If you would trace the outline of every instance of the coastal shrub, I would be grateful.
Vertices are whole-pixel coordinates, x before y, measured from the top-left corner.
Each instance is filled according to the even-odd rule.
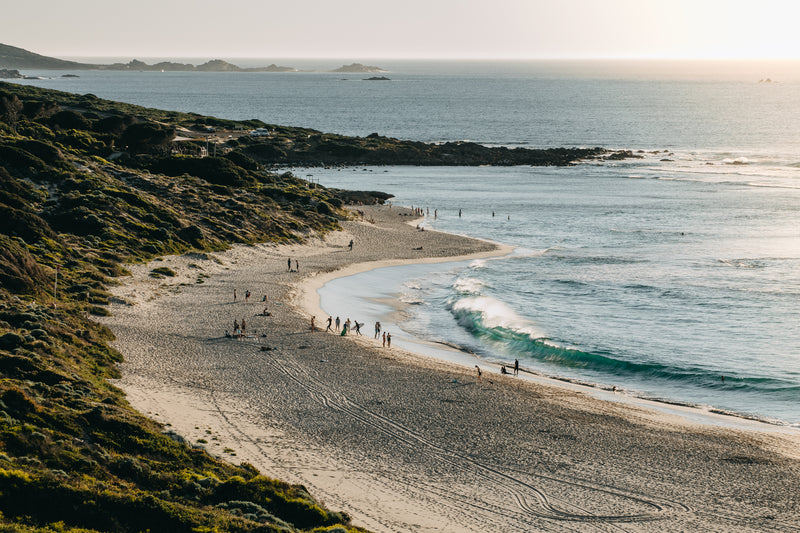
[[[45,171],[48,167],[44,161],[25,150],[9,145],[0,145],[0,159],[7,168],[11,168],[19,170]]]
[[[59,111],[59,107],[55,102],[48,100],[24,100],[22,114],[32,120],[49,117]]]
[[[106,133],[118,136],[123,133],[128,126],[133,123],[133,117],[112,115],[101,119],[94,123],[94,130],[98,132]]]
[[[48,121],[47,121],[50,126],[65,129],[70,129],[85,130],[90,128],[90,122],[80,113],[70,110],[62,110],[49,117]]]
[[[120,138],[120,144],[132,152],[155,153],[164,151],[175,136],[175,127],[148,122],[142,123],[134,123],[130,125],[125,129]]]
[[[29,202],[36,202],[43,201],[47,195],[45,191],[35,188],[26,181],[12,177],[4,167],[0,166],[0,200],[11,206],[22,206]]]
[[[201,244],[202,240],[204,239],[204,235],[202,230],[199,226],[195,225],[191,225],[184,228],[179,229],[176,233],[177,237],[184,241],[196,246]]]
[[[90,306],[87,310],[91,315],[98,316],[110,316],[111,314],[109,310],[108,312],[108,309],[102,307],[96,306]]]
[[[0,397],[7,411],[13,416],[20,417],[32,412],[36,412],[38,409],[35,403],[29,399],[25,393],[16,388],[12,388],[4,391]]]
[[[100,142],[89,133],[85,131],[81,131],[76,129],[70,129],[68,130],[64,130],[58,134],[56,138],[58,142],[70,148],[86,150],[98,150],[104,148],[104,143]]]
[[[0,337],[0,348],[8,350],[12,350],[25,343],[25,338],[17,333],[12,332],[8,332]]]
[[[49,278],[27,248],[23,246],[17,241],[12,239],[7,236],[0,234],[0,285],[11,291],[24,294],[30,294],[50,284]]]
[[[253,144],[247,147],[245,151],[247,154],[256,160],[265,162],[266,163],[277,163],[285,161],[287,158],[287,152],[271,142],[268,143],[264,142],[263,143]]]
[[[26,137],[43,141],[51,141],[55,139],[55,133],[45,125],[40,123],[23,120],[18,123],[17,128],[17,132],[18,134]]]
[[[232,162],[237,166],[251,171],[256,171],[260,168],[256,161],[240,152],[236,151],[232,151],[227,154],[224,157]]]
[[[52,144],[33,139],[23,139],[15,143],[17,147],[26,151],[36,156],[46,163],[52,164],[58,161],[64,160],[63,154],[54,146]]]
[[[157,275],[170,277],[174,277],[177,273],[168,267],[158,267],[151,270],[151,275],[155,274]]]
[[[47,219],[51,226],[60,232],[67,232],[82,236],[87,235],[97,235],[101,234],[107,225],[98,215],[85,206],[80,206],[66,209],[60,212],[56,212],[50,215]]]
[[[151,168],[154,172],[158,172],[170,176],[180,176],[186,173],[204,180],[210,183],[223,186],[241,186],[251,181],[246,171],[238,166],[228,159],[221,157],[207,157],[203,158],[183,156],[173,156],[167,158],[163,158],[154,163]]]
[[[0,220],[4,221],[0,227],[0,231],[6,235],[19,237],[28,243],[33,243],[42,237],[56,238],[55,234],[47,223],[36,214],[10,207],[4,204],[0,203]]]

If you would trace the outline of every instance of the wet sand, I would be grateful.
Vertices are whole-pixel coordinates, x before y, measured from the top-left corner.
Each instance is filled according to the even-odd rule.
[[[116,347],[125,355],[121,385],[133,406],[215,453],[234,461],[247,461],[267,475],[302,484],[329,507],[350,512],[355,523],[377,532],[412,531],[785,531],[800,531],[800,436],[754,423],[747,429],[694,423],[676,413],[651,409],[641,403],[601,401],[588,390],[544,380],[519,379],[487,370],[478,384],[474,369],[379,345],[368,325],[363,338],[324,333],[326,322],[318,305],[315,289],[333,277],[406,261],[433,261],[455,256],[487,256],[508,253],[494,244],[432,231],[416,231],[408,209],[362,207],[367,220],[343,222],[344,231],[296,246],[238,246],[226,253],[173,257],[131,268],[133,275],[114,290],[113,316],[104,320],[117,335]],[[245,318],[249,339],[226,339],[222,333]],[[178,274],[173,278],[151,279],[150,269],[167,265]],[[287,257],[298,260],[300,272],[288,272]],[[310,331],[310,314],[316,314],[318,331]]]

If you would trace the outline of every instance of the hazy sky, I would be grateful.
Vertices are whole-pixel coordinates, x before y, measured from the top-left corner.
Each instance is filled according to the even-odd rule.
[[[2,19],[1,42],[55,57],[86,56],[152,57],[367,58],[596,58],[665,57],[688,58],[775,58],[800,59],[800,0],[331,0],[139,0],[122,2],[113,0],[0,0]]]

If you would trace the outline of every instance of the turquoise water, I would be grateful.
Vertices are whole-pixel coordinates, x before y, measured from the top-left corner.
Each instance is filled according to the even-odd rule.
[[[423,223],[432,228],[494,240],[515,246],[515,253],[506,258],[419,269],[396,268],[331,283],[321,292],[323,308],[333,313],[357,312],[360,320],[389,320],[416,337],[460,346],[488,361],[509,362],[518,357],[522,366],[542,373],[620,388],[634,395],[699,405],[794,424],[800,422],[800,232],[800,189],[788,184],[766,185],[779,180],[754,165],[728,174],[718,156],[709,155],[705,162],[691,157],[696,170],[651,156],[646,160],[613,165],[583,165],[565,168],[378,168],[356,172],[313,169],[315,179],[328,186],[377,189],[394,193],[398,204],[428,207],[431,213]],[[408,304],[400,315],[392,314],[373,299],[391,295]],[[367,298],[342,299],[342,294],[354,293]]]
[[[643,151],[644,159],[560,168],[441,168],[301,169],[324,185],[385,191],[396,195],[395,203],[431,208],[425,224],[437,229],[496,240],[517,247],[510,258],[435,268],[390,270],[366,275],[355,282],[365,297],[334,302],[337,314],[357,313],[359,322],[389,312],[375,297],[389,295],[409,304],[391,318],[407,335],[461,346],[490,361],[520,360],[521,365],[544,373],[618,387],[633,394],[705,406],[800,425],[800,78],[797,64],[540,63],[402,63],[386,64],[391,82],[365,82],[363,76],[320,73],[139,73],[79,72],[81,78],[58,78],[64,72],[25,72],[54,77],[27,83],[155,107],[307,127],[354,135],[379,134],[424,141],[471,140],[491,145],[528,146],[602,146]],[[781,83],[757,83],[768,76]]]

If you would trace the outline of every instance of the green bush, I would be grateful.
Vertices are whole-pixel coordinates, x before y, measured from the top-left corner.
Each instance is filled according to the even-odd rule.
[[[172,126],[167,126],[149,122],[132,124],[125,129],[120,138],[120,144],[132,152],[137,153],[156,153],[164,151],[175,136],[175,128]]]
[[[177,274],[173,270],[167,267],[157,267],[159,268],[152,269],[150,274],[151,276],[155,275],[160,277],[161,276],[173,277]]]
[[[73,129],[84,130],[89,129],[90,123],[83,115],[75,111],[69,110],[63,110],[56,113],[49,118],[48,122],[51,126],[66,129]]]
[[[186,173],[200,178],[210,183],[225,186],[242,186],[252,181],[245,170],[239,167],[230,160],[222,157],[207,157],[203,158],[180,156],[173,156],[168,158],[162,158],[151,167],[153,171],[172,176],[180,176]]]

